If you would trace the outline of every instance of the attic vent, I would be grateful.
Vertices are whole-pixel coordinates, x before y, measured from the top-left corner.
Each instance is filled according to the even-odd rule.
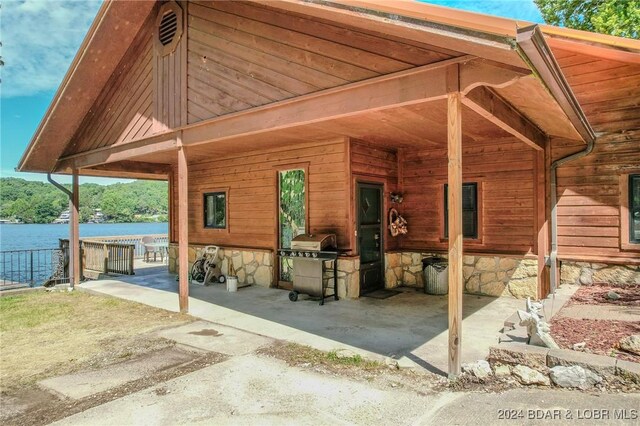
[[[162,45],[165,46],[171,43],[176,34],[177,26],[177,15],[172,11],[168,11],[170,12],[164,14],[160,23],[159,28],[159,40]]]
[[[182,10],[178,4],[173,1],[163,3],[160,9],[156,22],[156,47],[160,55],[166,55],[172,53],[175,49],[179,41],[182,34]]]

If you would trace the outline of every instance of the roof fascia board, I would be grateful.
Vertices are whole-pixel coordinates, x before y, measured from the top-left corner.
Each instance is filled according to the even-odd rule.
[[[56,92],[43,118],[39,124],[30,142],[22,156],[16,169],[21,172],[24,167],[25,163],[31,154],[44,128],[48,123],[52,116],[57,106],[63,99],[63,94],[67,87],[75,72],[86,53],[91,42],[94,38],[98,29],[106,16],[112,4],[110,1],[104,1],[101,6],[75,56]]]
[[[544,85],[570,120],[575,129],[585,142],[595,141],[595,134],[575,96],[564,76],[560,67],[554,57],[538,25],[534,25],[526,28],[519,29],[517,37],[518,50],[524,60],[529,64],[531,69]]]
[[[533,24],[532,22],[516,20],[441,6],[423,3],[412,0],[332,0],[333,3],[362,8],[397,15],[401,15],[425,21],[443,24],[450,27],[463,28],[486,34],[493,34],[501,37],[516,38],[516,28],[520,26],[528,26]]]
[[[265,0],[252,0],[253,2],[270,7],[304,15],[332,21],[339,24],[361,27],[376,32],[419,42],[484,58],[525,69],[526,65],[516,52],[515,29],[515,23],[512,36],[493,34],[474,29],[464,28],[445,23],[429,21],[413,16],[402,15],[375,9],[378,5],[371,5],[371,9],[362,7],[365,3],[361,3],[357,6],[343,2],[320,0],[281,0],[276,2]],[[383,8],[384,4],[379,7]]]

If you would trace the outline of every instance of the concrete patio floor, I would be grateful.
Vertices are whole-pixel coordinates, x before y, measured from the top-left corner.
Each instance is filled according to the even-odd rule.
[[[327,351],[347,349],[371,359],[383,360],[387,357],[396,358],[402,367],[421,367],[444,375],[447,370],[448,331],[447,296],[426,296],[419,289],[401,288],[402,292],[387,299],[362,298],[357,300],[327,300],[323,306],[303,296],[295,303],[288,301],[288,291],[254,286],[242,288],[236,293],[227,292],[224,285],[218,284],[206,287],[190,285],[189,313],[198,318],[273,338],[289,341]],[[524,301],[510,298],[493,298],[465,294],[463,302],[462,363],[485,358],[491,345],[497,344],[503,322],[519,308],[524,308]],[[130,300],[173,311],[178,311],[177,283],[174,275],[166,273],[166,265],[149,264],[136,270],[136,276],[125,276],[86,282],[80,286],[87,290]]]

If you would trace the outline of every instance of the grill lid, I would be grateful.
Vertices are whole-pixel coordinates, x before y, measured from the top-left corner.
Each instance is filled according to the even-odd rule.
[[[336,239],[335,234],[301,234],[292,239],[291,246],[292,249],[322,251],[328,249],[336,249]]]

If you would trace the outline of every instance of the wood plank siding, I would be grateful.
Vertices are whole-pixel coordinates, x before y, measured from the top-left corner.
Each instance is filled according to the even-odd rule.
[[[558,168],[558,212],[559,256],[561,260],[590,261],[608,263],[640,264],[640,247],[623,247],[622,234],[629,231],[622,226],[621,200],[624,189],[621,184],[621,177],[630,173],[640,173],[640,65],[622,63],[557,49],[555,55],[595,131],[599,133],[594,150],[589,156],[568,163]],[[556,160],[584,149],[584,144],[563,140],[552,140],[552,159]]]
[[[153,66],[152,20],[151,16],[142,28],[94,104],[85,117],[79,129],[66,147],[63,156],[88,151],[115,144],[143,138],[151,134],[153,106]]]
[[[186,35],[183,34],[175,49],[171,53],[163,55],[156,50],[153,59],[153,91],[154,95],[153,110],[153,133],[156,133],[179,127],[186,124],[186,104],[187,98],[186,93],[187,57],[187,44]],[[184,2],[182,7],[187,8],[188,4]],[[177,25],[186,25],[184,20]],[[183,17],[187,13],[183,11]]]
[[[345,167],[348,143],[343,139],[330,142],[301,143],[289,148],[255,150],[249,153],[244,152],[189,165],[189,242],[193,244],[217,244],[229,247],[245,247],[271,249],[276,247],[277,207],[277,171],[292,168],[307,168],[308,212],[308,230],[312,233],[336,233],[340,248],[348,248],[347,227],[347,217],[349,200],[347,183],[348,175]],[[203,210],[203,193],[220,190],[227,192],[227,212],[228,230],[204,229]]]
[[[524,255],[533,253],[535,249],[536,232],[534,176],[534,150],[515,138],[510,137],[501,139],[471,142],[463,141],[462,165],[464,182],[478,182],[479,240],[464,239],[465,251]],[[401,165],[402,172],[401,183],[404,201],[397,209],[408,221],[409,234],[399,237],[399,245],[404,250],[426,251],[447,249],[447,242],[444,238],[444,185],[447,181],[447,156],[446,145],[436,149],[404,150]]]
[[[460,55],[431,46],[409,44],[347,28],[334,24],[247,3],[222,1],[218,2],[193,2],[188,5],[188,122],[192,123],[234,112],[333,87],[451,58]]]

